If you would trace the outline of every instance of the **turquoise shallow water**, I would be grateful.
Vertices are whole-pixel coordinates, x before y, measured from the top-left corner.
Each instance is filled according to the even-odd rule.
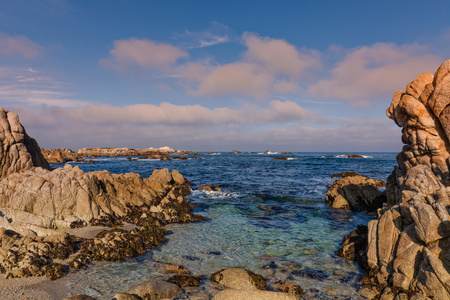
[[[178,169],[193,185],[193,192],[188,198],[199,206],[193,211],[206,217],[209,221],[190,224],[174,224],[166,227],[173,232],[167,236],[168,242],[140,257],[122,263],[100,263],[82,272],[84,278],[92,284],[90,294],[105,300],[119,290],[124,291],[148,277],[158,275],[151,261],[157,261],[184,265],[196,275],[208,275],[225,267],[245,267],[263,275],[279,280],[288,278],[297,282],[305,289],[318,289],[324,299],[335,299],[356,298],[357,279],[362,272],[356,264],[343,260],[335,255],[344,236],[359,224],[366,224],[371,218],[364,214],[333,209],[325,206],[326,185],[332,183],[331,174],[354,171],[372,178],[386,180],[396,162],[394,153],[365,153],[363,159],[349,159],[338,153],[299,153],[284,155],[290,159],[286,161],[272,160],[277,154],[244,153],[240,154],[218,153],[214,155],[195,155],[204,159],[164,161],[149,160],[129,161],[124,158],[103,157],[97,159],[97,164],[74,163],[86,171],[105,169],[115,173],[136,172],[147,178],[155,168]],[[223,187],[223,192],[207,192],[196,190],[202,184],[211,184]],[[324,157],[329,154],[336,156],[332,158]]]

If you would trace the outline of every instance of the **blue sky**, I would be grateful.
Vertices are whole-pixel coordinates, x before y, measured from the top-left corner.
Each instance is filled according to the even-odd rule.
[[[96,146],[161,147],[206,151],[224,151],[235,149],[246,151],[338,151],[349,152],[401,150],[400,129],[384,115],[394,92],[402,89],[421,72],[434,72],[442,62],[449,58],[450,38],[449,3],[442,1],[229,1],[20,1],[0,1],[0,106],[18,114],[27,131],[44,148],[69,147],[73,149]]]

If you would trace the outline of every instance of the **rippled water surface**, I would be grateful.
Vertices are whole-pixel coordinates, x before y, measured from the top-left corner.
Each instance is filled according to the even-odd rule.
[[[240,154],[218,153],[213,155],[206,154],[191,156],[199,159],[165,161],[151,160],[128,161],[123,157],[105,157],[96,159],[97,164],[75,163],[85,171],[108,170],[114,173],[136,172],[147,178],[155,169],[166,168],[179,170],[193,185],[193,192],[188,198],[199,206],[193,211],[208,218],[206,222],[187,224],[175,224],[165,227],[172,231],[165,244],[143,256],[122,263],[101,263],[81,272],[83,278],[93,286],[85,291],[101,299],[107,299],[119,291],[124,291],[148,277],[157,275],[152,261],[180,264],[184,265],[196,275],[208,275],[225,267],[245,267],[263,275],[283,280],[288,278],[297,282],[305,289],[318,289],[324,297],[345,296],[356,298],[355,288],[360,271],[356,264],[345,261],[335,255],[343,237],[359,224],[367,224],[371,217],[361,213],[348,212],[330,208],[325,205],[326,186],[332,183],[331,174],[353,171],[372,178],[385,180],[395,166],[395,153],[364,153],[365,158],[346,158],[340,153],[297,153],[284,155],[290,160],[274,160],[275,154],[245,153]],[[196,190],[202,184],[212,184],[223,188],[223,192],[205,192]],[[325,155],[335,155],[331,159]]]

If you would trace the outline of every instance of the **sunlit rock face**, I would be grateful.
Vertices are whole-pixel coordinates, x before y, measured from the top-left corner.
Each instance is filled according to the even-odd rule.
[[[397,91],[387,112],[387,116],[395,121],[398,126],[402,127],[402,140],[405,145],[397,157],[398,166],[388,178],[386,188],[388,204],[378,211],[378,219],[369,222],[368,231],[367,263],[372,280],[368,285],[386,297],[392,294],[400,294],[405,297],[410,297],[416,293],[435,299],[450,299],[450,243],[449,188],[450,124],[450,59],[439,67],[435,74],[423,73],[418,76],[407,86],[405,91]]]
[[[28,136],[20,122],[17,114],[8,111],[0,107],[0,179],[4,178],[13,173],[34,168],[35,167],[41,167],[45,169],[50,169],[49,165],[42,155],[39,146],[35,140]]]

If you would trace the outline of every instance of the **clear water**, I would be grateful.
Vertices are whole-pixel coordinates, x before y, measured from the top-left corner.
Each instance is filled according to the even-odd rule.
[[[180,171],[193,185],[193,193],[187,198],[199,205],[194,212],[209,218],[206,222],[187,224],[175,224],[167,226],[173,233],[167,236],[168,242],[145,255],[121,263],[101,263],[81,272],[86,287],[85,292],[100,299],[110,299],[116,292],[125,291],[147,278],[159,274],[155,268],[153,261],[183,265],[196,275],[208,275],[223,268],[232,267],[243,267],[278,280],[288,279],[295,281],[305,289],[318,289],[325,299],[348,297],[357,299],[356,284],[361,271],[355,263],[348,262],[335,255],[343,237],[359,224],[366,224],[372,218],[364,214],[333,209],[325,205],[326,186],[332,182],[331,174],[353,171],[372,178],[386,180],[396,163],[394,153],[365,153],[363,159],[347,159],[340,153],[299,153],[283,155],[290,159],[286,161],[273,160],[276,154],[244,153],[240,154],[218,153],[214,155],[195,155],[198,159],[166,161],[150,160],[127,161],[125,157],[104,157],[95,159],[98,164],[74,163],[85,171],[108,170],[114,173],[136,172],[147,178],[156,168],[167,168]],[[223,188],[223,192],[205,192],[196,190],[202,184],[212,184]],[[340,157],[326,158],[325,155],[332,155]]]

